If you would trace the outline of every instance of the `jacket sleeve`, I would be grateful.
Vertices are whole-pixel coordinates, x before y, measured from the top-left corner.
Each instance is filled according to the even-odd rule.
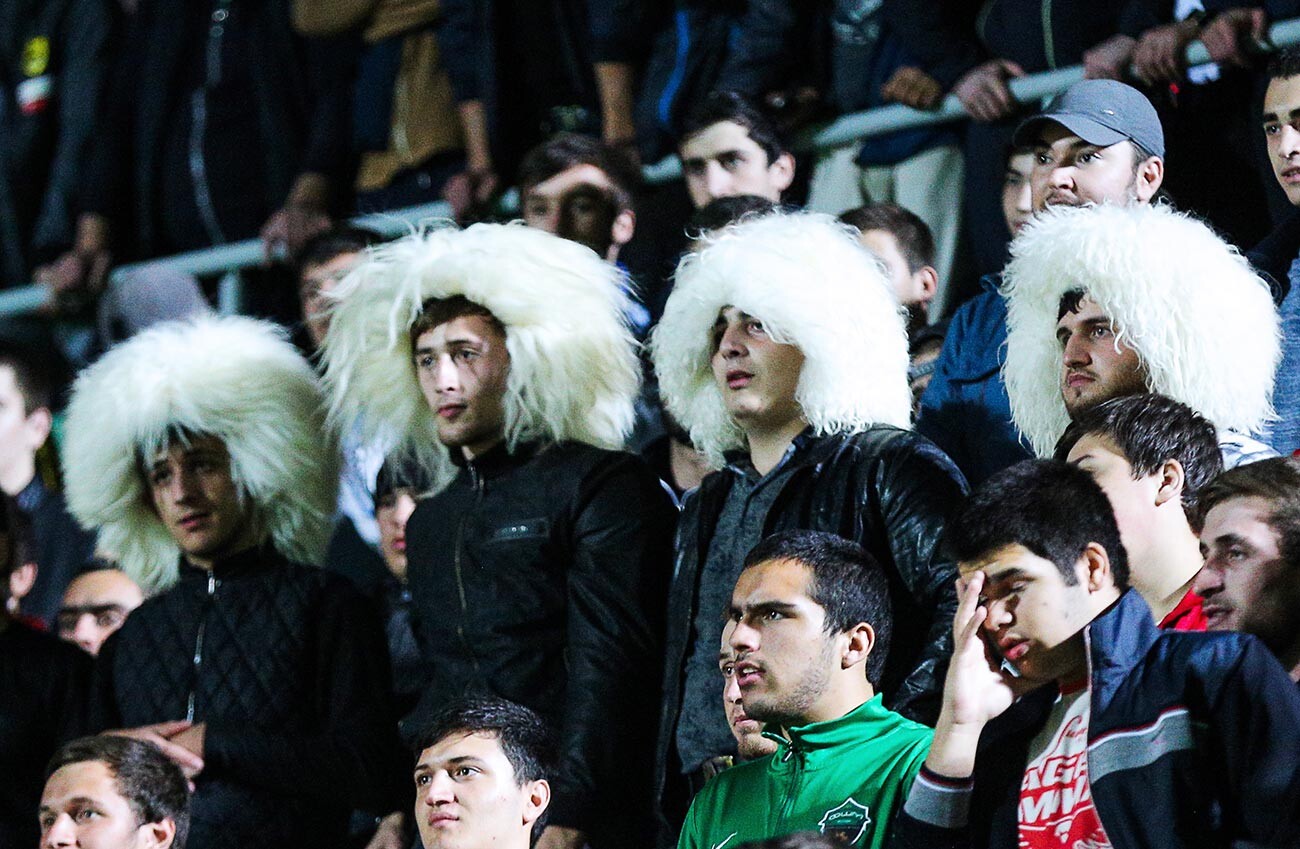
[[[966,0],[884,0],[881,12],[890,28],[900,38],[907,50],[927,72],[948,89],[967,71],[989,58],[975,35],[975,16],[982,3],[973,3]]]
[[[88,160],[90,138],[95,128],[107,61],[107,43],[110,25],[109,15],[102,0],[80,0],[66,13],[61,52],[64,58],[59,85],[59,131],[46,189],[34,233],[33,242],[38,258],[49,257],[71,246],[74,237],[73,223],[82,173]]]
[[[954,447],[963,444],[958,435],[961,431],[961,422],[955,414],[961,401],[960,393],[953,381],[953,371],[961,350],[971,343],[972,316],[971,301],[961,306],[954,316],[946,335],[930,381],[922,395],[916,430],[932,440],[952,456],[961,465],[960,459],[954,451]]]
[[[1290,846],[1300,832],[1300,736],[1295,732],[1300,725],[1300,690],[1262,643],[1252,638],[1243,641],[1246,647],[1208,706],[1214,740],[1223,768],[1221,772],[1224,832],[1233,846]],[[1231,658],[1220,659],[1224,666],[1233,663]]]
[[[911,437],[892,446],[871,480],[870,491],[863,499],[876,513],[870,524],[880,529],[904,587],[928,622],[915,666],[896,689],[891,708],[918,721],[933,724],[937,716],[947,659],[951,653],[951,629],[957,603],[954,587],[957,575],[956,565],[940,554],[940,542],[948,516],[958,507],[968,490],[964,477],[943,452],[923,437]],[[864,547],[880,551],[877,541]],[[901,648],[896,641],[890,652]]]
[[[390,668],[385,639],[376,611],[359,593],[333,579],[321,589],[313,659],[317,673],[315,700],[317,729],[298,731],[207,723],[204,757],[207,770],[228,772],[249,784],[292,795],[313,795],[377,812],[394,811],[403,803],[409,764],[398,739],[391,695]]]
[[[592,62],[630,63],[636,61],[648,46],[648,37],[645,32],[647,8],[644,0],[587,0],[588,30],[591,41]]]
[[[308,117],[306,144],[301,172],[323,174],[341,182],[348,170],[351,153],[351,90],[359,43],[353,34],[342,34],[329,37],[303,39],[311,99],[311,111]]]
[[[790,39],[797,22],[797,15],[794,3],[789,0],[750,0],[739,22],[731,50],[722,69],[716,89],[737,91],[752,97],[760,96],[775,85],[790,56]]]
[[[480,68],[486,59],[482,43],[483,34],[478,25],[480,0],[441,0],[441,22],[436,31],[440,58],[451,85],[454,98],[458,103],[483,99],[484,93]]]
[[[892,845],[897,849],[962,849],[969,846],[968,817],[973,785],[970,780],[956,781],[942,777],[923,767],[913,783],[907,798],[892,827]]]
[[[572,550],[567,581],[567,690],[560,734],[560,760],[550,821],[585,831],[592,846],[637,846],[651,827],[655,741],[659,715],[664,614],[676,510],[652,472],[639,458],[621,454],[595,468],[582,483],[569,528]]]

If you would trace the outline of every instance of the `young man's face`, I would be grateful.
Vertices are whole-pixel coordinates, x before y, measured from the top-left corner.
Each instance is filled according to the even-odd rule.
[[[98,760],[66,764],[54,772],[45,784],[39,810],[42,849],[61,847],[77,847],[81,849],[165,849],[171,845],[174,834],[174,824],[169,819],[158,823],[139,823],[128,799],[119,793],[114,776],[107,765]]]
[[[887,271],[891,288],[900,304],[925,310],[934,296],[936,287],[932,269],[926,275],[926,266],[913,272],[893,233],[883,229],[870,229],[862,232],[859,237],[860,243],[884,264]]]
[[[519,783],[496,734],[454,732],[422,751],[414,771],[416,793],[415,819],[424,849],[527,849],[532,825],[545,809],[549,798],[549,788],[544,781]]]
[[[305,266],[299,281],[299,293],[301,312],[314,348],[318,350],[323,346],[329,325],[329,305],[328,296],[342,279],[358,262],[361,256],[360,252],[351,252],[338,255],[322,264]]]
[[[1262,123],[1270,160],[1276,178],[1292,204],[1300,207],[1300,76],[1274,78],[1270,81],[1264,99]]]
[[[744,710],[742,694],[735,673],[736,653],[730,645],[731,636],[736,627],[734,622],[728,622],[724,628],[719,656],[719,669],[723,678],[723,705],[730,730],[737,742],[739,757],[744,760],[752,760],[766,755],[776,750],[776,743],[762,735],[764,724],[748,716]]]
[[[17,382],[13,368],[0,364],[0,479],[4,478],[7,472],[21,466],[24,470],[32,466],[36,452],[46,441],[50,426],[48,410],[33,410],[30,414],[25,410],[26,402]]]
[[[775,430],[801,417],[802,413],[795,397],[804,361],[803,353],[793,345],[775,342],[767,334],[761,321],[733,307],[726,307],[720,313],[714,328],[714,353],[712,359],[712,370],[728,411],[745,430],[756,428]]]
[[[972,562],[959,564],[960,574],[966,579],[979,570],[986,576],[981,602],[989,611],[982,627],[993,652],[1013,664],[1023,679],[1036,683],[1071,677],[1084,669],[1083,639],[1077,637],[1094,616],[1088,600],[1087,568],[1081,563],[1075,565],[1076,584],[1069,585],[1055,563],[1038,556],[1020,544],[1011,544],[995,550]]]
[[[152,458],[146,474],[152,507],[189,562],[200,568],[210,569],[215,561],[250,547],[256,543],[249,508],[244,504],[232,475],[230,457],[224,442],[213,436],[200,435],[190,439],[188,446],[178,441]]]
[[[697,209],[720,197],[756,195],[777,203],[794,178],[794,159],[786,152],[770,163],[764,149],[750,137],[748,129],[732,121],[720,121],[687,138],[679,148],[687,187],[693,206]]]
[[[415,494],[411,489],[402,487],[388,492],[377,499],[376,516],[380,534],[380,551],[387,567],[394,576],[403,581],[406,579],[407,564],[405,530],[407,522],[416,507]]]
[[[1057,322],[1057,338],[1062,350],[1061,394],[1070,417],[1112,398],[1123,397],[1148,391],[1143,367],[1138,353],[1118,336],[1118,329],[1091,298],[1084,296],[1074,312],[1067,311]]]
[[[460,448],[471,460],[503,439],[505,419],[504,400],[510,364],[505,335],[486,316],[464,315],[422,333],[416,343],[415,358],[419,382],[426,401],[435,415],[439,440],[450,448]]]
[[[1209,630],[1227,630],[1240,631],[1258,636],[1275,652],[1293,645],[1300,630],[1300,571],[1281,556],[1279,535],[1268,522],[1273,508],[1266,498],[1252,496],[1231,498],[1216,505],[1206,514],[1200,540],[1206,563],[1194,581],[1193,588],[1203,597]]]
[[[1099,434],[1088,434],[1079,439],[1069,453],[1066,460],[1090,474],[1106,495],[1112,506],[1123,544],[1128,555],[1131,570],[1136,574],[1140,573],[1146,560],[1144,554],[1149,548],[1145,540],[1151,530],[1161,477],[1157,473],[1134,479],[1132,465],[1111,440]]]
[[[104,641],[124,623],[127,615],[142,603],[143,595],[138,586],[119,569],[97,569],[78,576],[67,586],[57,618],[58,634],[60,638],[78,645],[92,656],[96,656]]]
[[[1050,206],[1080,206],[1106,203],[1123,206],[1149,202],[1158,189],[1163,177],[1163,165],[1157,168],[1147,167],[1154,156],[1138,167],[1134,166],[1134,149],[1131,142],[1125,140],[1103,148],[1089,144],[1060,124],[1050,122],[1044,125],[1034,149],[1035,162],[1032,174],[1032,198],[1034,211],[1041,211]]]
[[[1003,182],[1001,199],[1004,216],[1010,234],[1014,238],[1029,220],[1034,212],[1032,186],[1033,171],[1036,159],[1034,151],[1022,151],[1009,157]]]
[[[785,560],[763,562],[742,571],[730,600],[729,615],[733,624],[728,645],[735,654],[733,672],[748,715],[762,721],[788,726],[803,725],[819,716],[819,704],[829,689],[832,675],[840,668],[839,637],[825,632],[825,609],[809,596],[810,570],[801,563]]]
[[[632,238],[635,220],[632,211],[618,208],[616,189],[608,175],[594,164],[577,165],[525,189],[522,202],[522,217],[527,225],[588,246],[603,258],[614,260],[620,247]]]

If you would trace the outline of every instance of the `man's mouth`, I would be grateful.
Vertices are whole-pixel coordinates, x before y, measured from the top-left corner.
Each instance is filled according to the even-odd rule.
[[[1066,374],[1065,383],[1066,387],[1071,388],[1077,388],[1095,382],[1095,378],[1086,372],[1078,371],[1072,371]]]
[[[1207,620],[1207,626],[1211,630],[1219,630],[1216,626],[1221,625],[1227,620],[1231,613],[1231,608],[1215,605],[1203,604],[1202,611]]]
[[[465,408],[465,404],[442,404],[437,409],[437,415],[444,420],[449,420],[458,416]]]
[[[737,684],[742,690],[758,683],[763,674],[762,668],[757,663],[738,663],[734,668],[734,672]]]
[[[207,521],[209,514],[205,512],[198,512],[185,515],[177,522],[184,531],[193,531],[197,529]]]
[[[406,548],[406,542],[403,536],[394,539],[393,544],[394,551],[405,552]]]
[[[444,826],[458,821],[458,817],[450,813],[438,811],[436,811],[429,814],[427,818],[427,824],[432,827]]]
[[[1282,182],[1295,183],[1300,182],[1300,166],[1292,166],[1283,170],[1279,176]]]
[[[731,370],[726,373],[726,380],[728,388],[734,390],[747,387],[751,382],[753,374],[740,370]]]
[[[1016,638],[1008,638],[998,641],[998,649],[1005,659],[1013,663],[1018,662],[1030,650],[1030,645],[1029,641]]]

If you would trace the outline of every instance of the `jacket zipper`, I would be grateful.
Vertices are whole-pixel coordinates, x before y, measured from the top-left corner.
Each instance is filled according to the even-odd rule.
[[[804,755],[797,750],[792,742],[783,759],[788,762],[793,759],[793,769],[792,778],[781,806],[779,817],[779,824],[784,827],[789,817],[795,801],[799,795],[804,763]]]
[[[466,515],[462,515],[457,523],[454,552],[454,571],[462,614],[462,621],[456,625],[457,634],[472,662],[477,677],[482,677],[479,661],[465,634],[464,624],[468,619],[467,596],[463,577],[462,556]],[[475,492],[474,507],[476,511],[481,505],[484,489],[484,481],[471,462],[467,464]]]
[[[197,633],[192,661],[193,672],[191,688],[187,701],[186,721],[195,722],[195,714],[198,679],[202,664],[206,622],[212,607],[216,589],[218,583],[213,572],[209,572],[207,584],[207,606],[203,617],[200,621]]]

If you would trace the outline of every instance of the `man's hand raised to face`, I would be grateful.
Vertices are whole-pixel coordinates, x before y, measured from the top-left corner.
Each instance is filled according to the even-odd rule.
[[[167,757],[179,766],[187,779],[191,780],[204,770],[203,756],[192,749],[197,738],[197,748],[201,753],[204,726],[194,724],[185,720],[178,720],[134,728],[113,730],[104,733],[117,736],[128,737],[145,741],[153,744]]]

